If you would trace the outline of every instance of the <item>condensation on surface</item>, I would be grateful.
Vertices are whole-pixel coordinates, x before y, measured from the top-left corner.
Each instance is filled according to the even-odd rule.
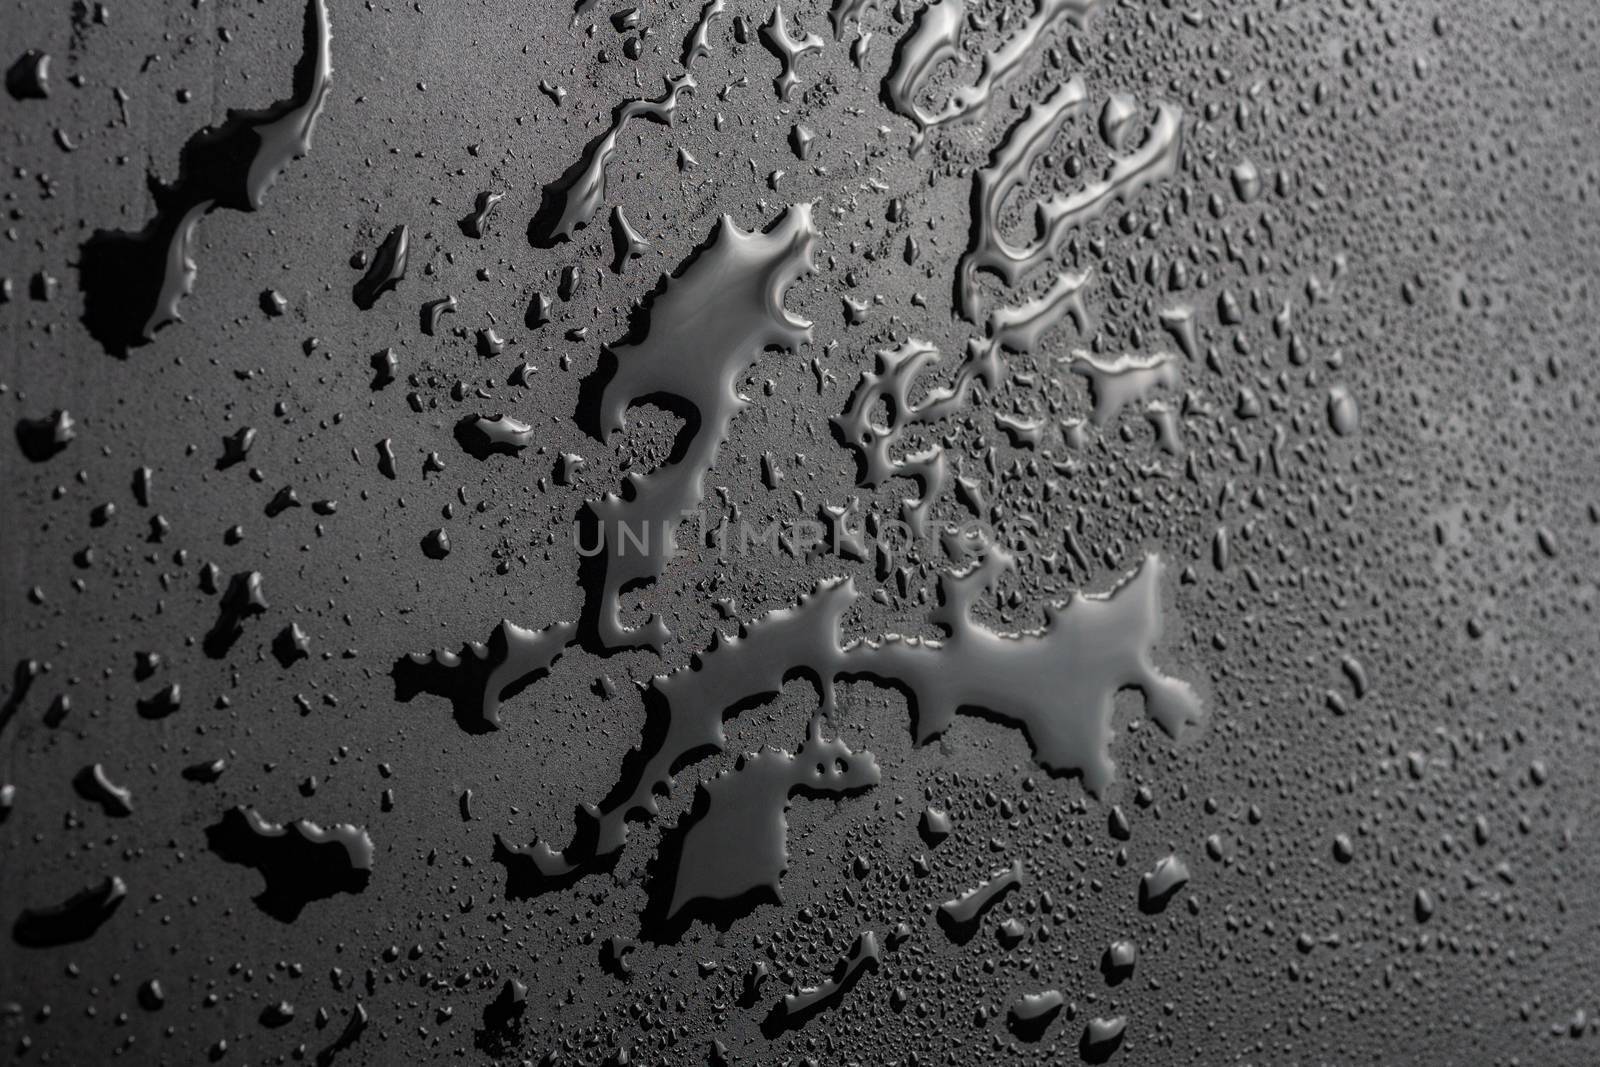
[[[0,1032],[16,1062],[712,1064],[1359,1063],[1594,1063],[1595,701],[1600,442],[1595,430],[1597,13],[1583,4],[796,0],[446,5],[58,3],[6,9],[0,402],[7,410],[0,616]]]

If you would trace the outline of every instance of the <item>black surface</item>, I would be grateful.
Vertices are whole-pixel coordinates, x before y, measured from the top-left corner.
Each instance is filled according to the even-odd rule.
[[[0,1043],[16,1063],[672,1063],[1587,1064],[1596,1062],[1597,668],[1599,148],[1594,125],[1600,9],[1581,2],[1121,2],[1046,27],[980,114],[918,134],[907,101],[932,114],[1034,13],[1033,2],[807,2],[770,6],[501,4],[332,4],[330,80],[319,98],[316,4],[11,2],[5,6],[0,320],[0,563]],[[1160,104],[1180,114],[1172,149],[1012,280],[984,270],[983,181],[1078,78],[1083,93],[994,221],[1014,249],[1035,238],[1035,201],[1073,197],[1144,150]],[[695,494],[710,521],[813,523],[834,507],[880,522],[837,552],[709,546],[690,533],[673,560],[584,555],[644,485]],[[1077,300],[989,351],[990,315],[1085,271]],[[965,29],[912,97],[895,79],[943,11]],[[903,403],[885,456],[851,413],[877,376]],[[881,556],[885,527],[926,494],[927,537]],[[1125,399],[1107,368],[1128,354],[1152,381]],[[941,535],[982,520],[991,542]],[[637,580],[611,604],[607,575]]]

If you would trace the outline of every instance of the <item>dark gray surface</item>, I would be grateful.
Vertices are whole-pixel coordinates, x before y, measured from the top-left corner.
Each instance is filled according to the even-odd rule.
[[[0,780],[16,787],[0,829],[5,1047],[19,1062],[707,1062],[714,1041],[735,1063],[988,1063],[1077,1061],[1093,1021],[1126,1018],[1114,1063],[1593,1063],[1599,435],[1594,431],[1598,12],[1584,3],[1103,3],[1084,28],[1046,31],[980,121],[934,131],[914,157],[912,123],[891,111],[885,82],[917,9],[879,0],[859,67],[819,3],[784,8],[822,41],[786,101],[773,86],[783,67],[759,36],[772,8],[736,1],[712,24],[669,126],[636,117],[623,129],[605,197],[587,227],[547,249],[533,222],[548,188],[630,99],[659,99],[700,6],[644,3],[637,60],[608,6],[570,25],[564,5],[354,5],[332,8],[332,80],[308,153],[287,163],[255,211],[215,210],[198,223],[183,318],[122,358],[108,354],[84,324],[78,265],[94,231],[139,228],[153,213],[146,177],[177,179],[179,151],[195,132],[290,96],[307,10],[294,2],[0,8],[8,64],[26,48],[49,53],[49,96],[0,98],[9,303],[1,305]],[[1056,325],[1032,353],[1004,353],[995,386],[907,433],[894,454],[941,446],[951,467],[934,525],[971,518],[977,496],[1017,560],[973,618],[999,633],[1046,626],[1045,607],[1080,589],[1103,595],[1153,554],[1164,562],[1155,669],[1194,688],[1204,719],[1173,740],[1131,691],[1116,698],[1115,777],[1096,797],[1083,777],[1050,773],[1049,752],[993,715],[962,715],[916,746],[915,700],[866,678],[839,684],[826,736],[873,755],[882,779],[847,796],[797,794],[781,898],[664,919],[697,788],[765,744],[792,751],[807,737],[818,695],[806,676],[729,719],[724,751],[678,774],[657,818],[632,822],[625,848],[556,880],[497,847],[568,844],[576,806],[626,783],[653,676],[690,664],[719,631],[791,606],[820,580],[848,576],[842,638],[940,634],[927,615],[940,577],[965,561],[932,548],[887,577],[868,560],[737,554],[695,546],[621,606],[631,628],[656,611],[672,631],[661,649],[612,650],[583,621],[596,604],[571,536],[584,503],[670,460],[683,412],[632,408],[626,429],[597,440],[603,345],[640,341],[653,319],[629,314],[703,245],[724,213],[745,232],[811,203],[815,271],[787,286],[783,306],[812,333],[793,350],[748,353],[747,397],[706,477],[707,512],[735,504],[752,522],[811,519],[857,495],[862,511],[894,518],[916,482],[857,486],[857,456],[832,428],[879,352],[914,336],[944,357],[918,387],[955,380],[968,339],[983,335],[954,312],[958,262],[973,242],[973,178],[1030,104],[1081,78],[1086,96],[1002,219],[1021,242],[1037,196],[1073,194],[1115,155],[1098,132],[1108,95],[1137,101],[1136,132],[1158,101],[1182,110],[1176,171],[1071,230],[1049,265],[1013,287],[983,275],[986,308],[1039,295],[1059,271],[1088,269],[1087,327]],[[489,640],[502,617],[528,629],[579,622],[580,637],[484,732],[476,698],[400,691],[407,656]],[[1149,394],[1178,414],[1177,454],[1159,448],[1147,398],[1067,442],[1097,401],[1070,356],[1174,353],[1178,380]],[[369,878],[341,868],[361,849],[230,844],[227,812],[365,828],[374,847]],[[120,876],[127,897],[91,937],[32,947],[24,913]],[[926,107],[978,77],[978,63],[1033,8],[968,2],[967,66],[940,68]],[[404,278],[369,311],[351,299],[366,255],[405,224],[410,256]],[[873,935],[878,958],[820,1012],[790,1020],[782,1007]],[[215,628],[230,575],[259,572],[266,606],[220,656]],[[65,408],[77,425],[67,448],[35,463],[10,429]],[[940,907],[1017,863],[1023,880],[962,930]],[[469,452],[471,417],[506,415],[530,426],[529,447]],[[713,856],[731,873],[773,838],[701,840],[686,856]],[[1008,1017],[1020,997],[1056,990],[1065,1006],[1040,1033]],[[1140,880],[1175,853],[1191,876],[1158,911]],[[613,207],[649,247],[614,272]],[[1193,359],[1161,328],[1162,311],[1194,312]],[[463,232],[480,192],[504,192],[480,239]],[[709,308],[704,357],[748,308]],[[509,978],[529,987],[508,1024],[490,1007]],[[224,436],[258,431],[243,461],[219,470]],[[297,624],[309,657],[274,655],[274,637]],[[372,388],[374,354],[392,348],[397,380]],[[41,670],[20,701],[8,674],[29,659]],[[431,336],[420,328],[427,302],[455,297]],[[1336,432],[1335,395],[1349,395],[1360,424]],[[1101,753],[1079,744],[1055,770],[1092,767]],[[1083,684],[1058,686],[1063,715],[1085,707]],[[925,837],[925,807],[947,812],[951,833]],[[1262,179],[1248,203],[1234,169],[1249,160]],[[551,323],[526,322],[534,292],[551,300]],[[395,477],[380,473],[377,442],[392,439]],[[771,970],[753,1000],[744,994],[753,963]],[[493,327],[505,351],[485,356],[477,331]],[[153,471],[148,505],[133,490],[136,469]],[[304,505],[267,515],[285,485]],[[286,314],[263,310],[262,293],[286,298]]]

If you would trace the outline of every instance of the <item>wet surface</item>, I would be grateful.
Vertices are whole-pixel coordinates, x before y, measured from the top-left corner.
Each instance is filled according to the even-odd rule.
[[[143,7],[26,3],[6,9],[0,400],[6,407],[0,702],[0,1041],[17,1063],[1376,1063],[1594,1063],[1592,936],[1600,915],[1596,730],[1600,437],[1594,418],[1599,144],[1591,134],[1600,15],[1576,4],[1131,4],[1089,0],[374,6],[280,2]]]

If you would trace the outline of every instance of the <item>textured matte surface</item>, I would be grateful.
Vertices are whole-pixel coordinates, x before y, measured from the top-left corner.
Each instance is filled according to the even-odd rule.
[[[1600,789],[1595,783],[1600,434],[1596,432],[1600,8],[1572,3],[873,0],[560,4],[82,3],[5,3],[0,338],[0,563],[0,1043],[20,1063],[799,1063],[1592,1064]],[[719,548],[689,526],[672,557],[619,539],[684,507],[734,531]],[[850,517],[836,546],[804,543],[829,515]]]

